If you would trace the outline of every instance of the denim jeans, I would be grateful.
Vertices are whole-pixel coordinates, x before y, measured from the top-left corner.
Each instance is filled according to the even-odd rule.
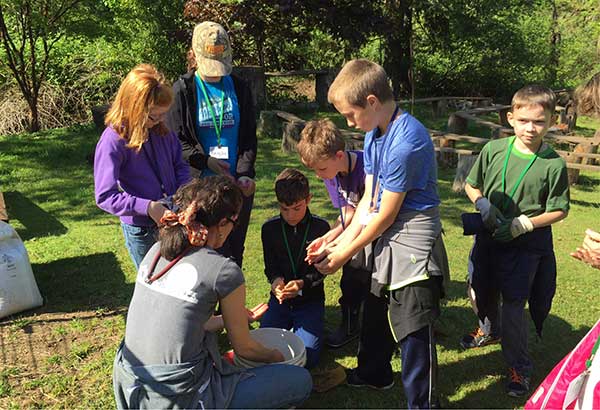
[[[271,364],[248,370],[255,375],[238,383],[228,408],[243,409],[268,408],[289,408],[293,406],[298,406],[308,398],[312,389],[312,379],[310,373],[304,368],[292,365],[278,364]]]
[[[316,366],[318,362],[323,342],[324,324],[324,300],[319,300],[311,301],[301,304],[292,304],[288,301],[280,304],[271,292],[268,304],[269,308],[262,318],[260,327],[281,328],[291,330],[301,338],[306,348],[307,357],[306,368],[310,369]]]
[[[137,270],[144,257],[148,251],[154,244],[157,240],[157,226],[137,226],[121,223],[127,249],[134,264],[136,269]]]

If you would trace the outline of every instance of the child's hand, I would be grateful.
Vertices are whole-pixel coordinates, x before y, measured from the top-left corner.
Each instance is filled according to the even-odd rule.
[[[347,262],[347,259],[343,259],[338,252],[335,252],[335,247],[333,248],[328,248],[326,251],[327,255],[320,261],[314,265],[317,270],[324,275],[334,274],[343,264]]]
[[[251,309],[246,309],[248,315],[248,319],[249,323],[255,322],[256,321],[260,319],[268,309],[268,305],[264,303],[261,303]]]
[[[281,294],[277,297],[281,305],[286,299],[291,299],[297,296],[303,287],[304,282],[301,278],[297,280],[293,280],[288,282],[282,290]]]
[[[508,242],[521,235],[528,232],[532,232],[534,228],[533,224],[529,218],[525,215],[520,216],[502,224],[494,233],[493,238],[501,242]]]
[[[250,178],[245,176],[240,176],[237,181],[238,185],[242,191],[243,195],[247,197],[251,196],[255,191],[256,186],[254,180]]]
[[[307,263],[312,264],[316,261],[321,259],[329,242],[325,236],[321,236],[310,243],[307,247],[307,254],[305,260]]]
[[[285,286],[284,278],[278,277],[272,282],[271,287],[272,292],[276,297],[279,301],[279,297]]]
[[[485,197],[480,197],[475,201],[475,205],[476,209],[480,212],[484,224],[489,231],[494,231],[501,223],[505,222],[505,219],[501,212]]]
[[[217,175],[222,175],[231,176],[230,169],[230,165],[228,162],[209,156],[207,160],[207,167]]]

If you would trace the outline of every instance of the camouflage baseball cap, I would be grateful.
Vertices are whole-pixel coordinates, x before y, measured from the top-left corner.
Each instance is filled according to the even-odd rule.
[[[203,75],[213,77],[230,75],[232,68],[232,54],[229,36],[223,27],[216,23],[208,21],[198,24],[194,29],[192,43],[192,48],[196,57],[197,71]]]

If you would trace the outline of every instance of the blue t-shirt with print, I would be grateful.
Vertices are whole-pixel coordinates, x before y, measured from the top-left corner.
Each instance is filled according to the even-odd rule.
[[[211,147],[218,147],[217,134],[215,128],[215,122],[219,127],[221,112],[223,109],[223,119],[220,140],[222,147],[227,147],[228,151],[228,159],[219,158],[229,163],[231,174],[235,176],[237,161],[238,137],[239,131],[240,115],[238,101],[231,76],[225,76],[219,82],[213,83],[203,81],[205,91],[212,106],[212,114],[209,106],[202,88],[201,80],[197,74],[195,79],[197,98],[197,118],[196,129],[199,140],[199,142],[207,155],[211,153]],[[203,176],[215,175],[209,168],[203,171]],[[214,113],[216,121],[213,121],[213,113]]]
[[[415,118],[404,111],[388,128],[388,132],[381,137],[378,127],[365,135],[364,161],[366,174],[373,175],[374,186],[379,179],[380,187],[376,203],[378,209],[383,190],[406,193],[400,212],[407,211],[421,211],[438,206],[440,202],[437,190],[437,168],[434,149],[430,136],[426,128]],[[365,195],[373,195],[370,191]]]

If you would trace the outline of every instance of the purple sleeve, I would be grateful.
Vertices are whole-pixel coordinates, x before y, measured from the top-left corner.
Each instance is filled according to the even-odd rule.
[[[97,145],[95,153],[94,166],[95,200],[98,207],[109,213],[120,216],[147,215],[147,211],[148,205],[151,201],[147,199],[139,198],[119,190],[118,182],[120,169],[126,159],[125,144],[112,129],[107,128],[103,133]]]
[[[343,206],[347,205],[345,198],[344,198],[339,195],[335,178],[331,179],[327,179],[323,180],[334,208],[339,208]]]
[[[169,136],[171,139],[173,147],[173,164],[175,172],[176,183],[178,188],[191,180],[190,168],[188,163],[183,160],[181,143],[175,134],[171,133]]]

